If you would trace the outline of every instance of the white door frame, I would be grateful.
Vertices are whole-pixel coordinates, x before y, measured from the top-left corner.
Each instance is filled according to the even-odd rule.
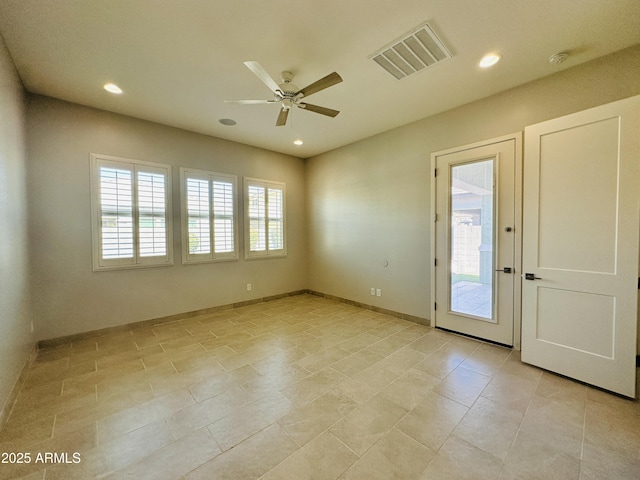
[[[437,157],[448,154],[476,148],[511,140],[515,141],[516,148],[515,155],[515,182],[514,191],[515,213],[515,225],[514,266],[516,270],[514,288],[514,303],[513,348],[519,351],[521,347],[521,310],[522,280],[521,276],[522,256],[522,179],[523,165],[522,132],[516,133],[436,152],[431,153],[430,204],[431,225],[430,238],[430,251],[432,262],[436,257],[436,230],[435,226],[436,218],[436,165]],[[436,272],[435,267],[432,263],[430,279],[431,285],[430,291],[431,299],[430,311],[431,325],[435,327],[436,312],[435,308],[436,288]]]

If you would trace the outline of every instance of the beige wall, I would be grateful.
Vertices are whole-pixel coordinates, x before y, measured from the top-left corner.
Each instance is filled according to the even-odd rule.
[[[640,94],[640,45],[604,58],[581,65],[468,105],[434,116],[307,160],[307,192],[309,231],[309,289],[425,318],[430,316],[430,271],[432,263],[429,253],[430,229],[430,153],[520,131],[528,125],[630,96]],[[370,287],[382,288],[383,296],[379,298],[370,296]]]
[[[304,289],[307,285],[306,252],[306,217],[304,209],[304,162],[296,158],[110,113],[91,109],[41,96],[29,95],[27,129],[29,149],[28,187],[30,199],[29,232],[31,243],[34,315],[37,339],[46,339],[123,324]],[[179,170],[181,166],[234,174],[240,177],[248,176],[287,183],[288,257],[279,259],[243,260],[213,264],[181,265]],[[89,153],[99,153],[173,165],[174,265],[169,267],[92,272]],[[246,283],[252,283],[252,292],[247,292]]]
[[[28,297],[28,243],[26,225],[27,207],[25,168],[26,162],[26,154],[24,128],[24,105],[23,88],[3,40],[0,35],[0,367],[0,419],[3,418],[4,407],[34,344],[34,339],[31,333]]]

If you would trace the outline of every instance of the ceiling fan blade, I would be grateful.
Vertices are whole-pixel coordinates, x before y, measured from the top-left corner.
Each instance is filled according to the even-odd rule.
[[[298,107],[317,113],[328,116],[333,117],[337,116],[340,112],[332,109],[311,104],[305,103],[300,103]]]
[[[289,112],[289,109],[283,107],[280,112],[277,119],[276,124],[276,126],[284,126],[286,123]]]
[[[274,100],[224,100],[224,103],[246,104],[259,104],[278,103]]]
[[[339,74],[334,72],[303,88],[296,93],[296,95],[301,94],[305,97],[322,90],[334,85],[343,81]]]
[[[274,93],[281,93],[280,87],[277,83],[266,71],[257,61],[247,61],[243,63]]]

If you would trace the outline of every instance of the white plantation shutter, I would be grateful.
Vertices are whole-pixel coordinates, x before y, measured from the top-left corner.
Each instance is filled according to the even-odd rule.
[[[187,211],[187,230],[188,236],[187,243],[188,253],[192,255],[207,254],[211,253],[210,205],[210,193],[208,180],[195,178],[186,178],[186,185]]]
[[[266,202],[265,188],[261,186],[250,185],[248,189],[249,227],[249,250],[252,252],[266,251],[266,214],[265,210]]]
[[[238,258],[238,254],[236,230],[236,213],[237,209],[235,195],[237,181],[236,176],[182,168],[181,172],[183,220],[183,263],[192,263],[225,260],[234,260]]]
[[[133,223],[133,172],[129,169],[108,167],[100,167],[99,173],[100,189],[100,203],[101,243],[102,257],[106,259],[133,258],[134,254]]]
[[[280,250],[284,248],[283,214],[283,190],[280,189],[268,188],[268,215],[269,237],[269,250]]]
[[[249,247],[245,253],[246,258],[269,256],[286,256],[285,202],[285,184],[254,179],[245,178],[245,200],[246,206],[245,213],[246,217],[245,224],[249,227],[246,231],[246,243]]]
[[[165,256],[167,251],[166,210],[166,194],[165,185],[166,177],[162,174],[137,170],[138,217],[139,252],[141,257]]]
[[[230,253],[235,252],[235,204],[234,199],[235,183],[218,179],[213,181],[213,193],[214,227],[215,253]]]
[[[91,158],[92,174],[92,208],[94,247],[94,270],[164,265],[170,265],[172,261],[170,213],[170,192],[171,166],[93,154]]]

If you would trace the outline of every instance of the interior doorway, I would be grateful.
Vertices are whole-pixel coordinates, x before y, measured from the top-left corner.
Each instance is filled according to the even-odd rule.
[[[638,309],[638,295],[640,200],[640,95],[530,126],[525,128],[525,165],[526,185],[524,197],[523,249],[522,354],[523,361],[629,397],[636,397],[636,348]]]

